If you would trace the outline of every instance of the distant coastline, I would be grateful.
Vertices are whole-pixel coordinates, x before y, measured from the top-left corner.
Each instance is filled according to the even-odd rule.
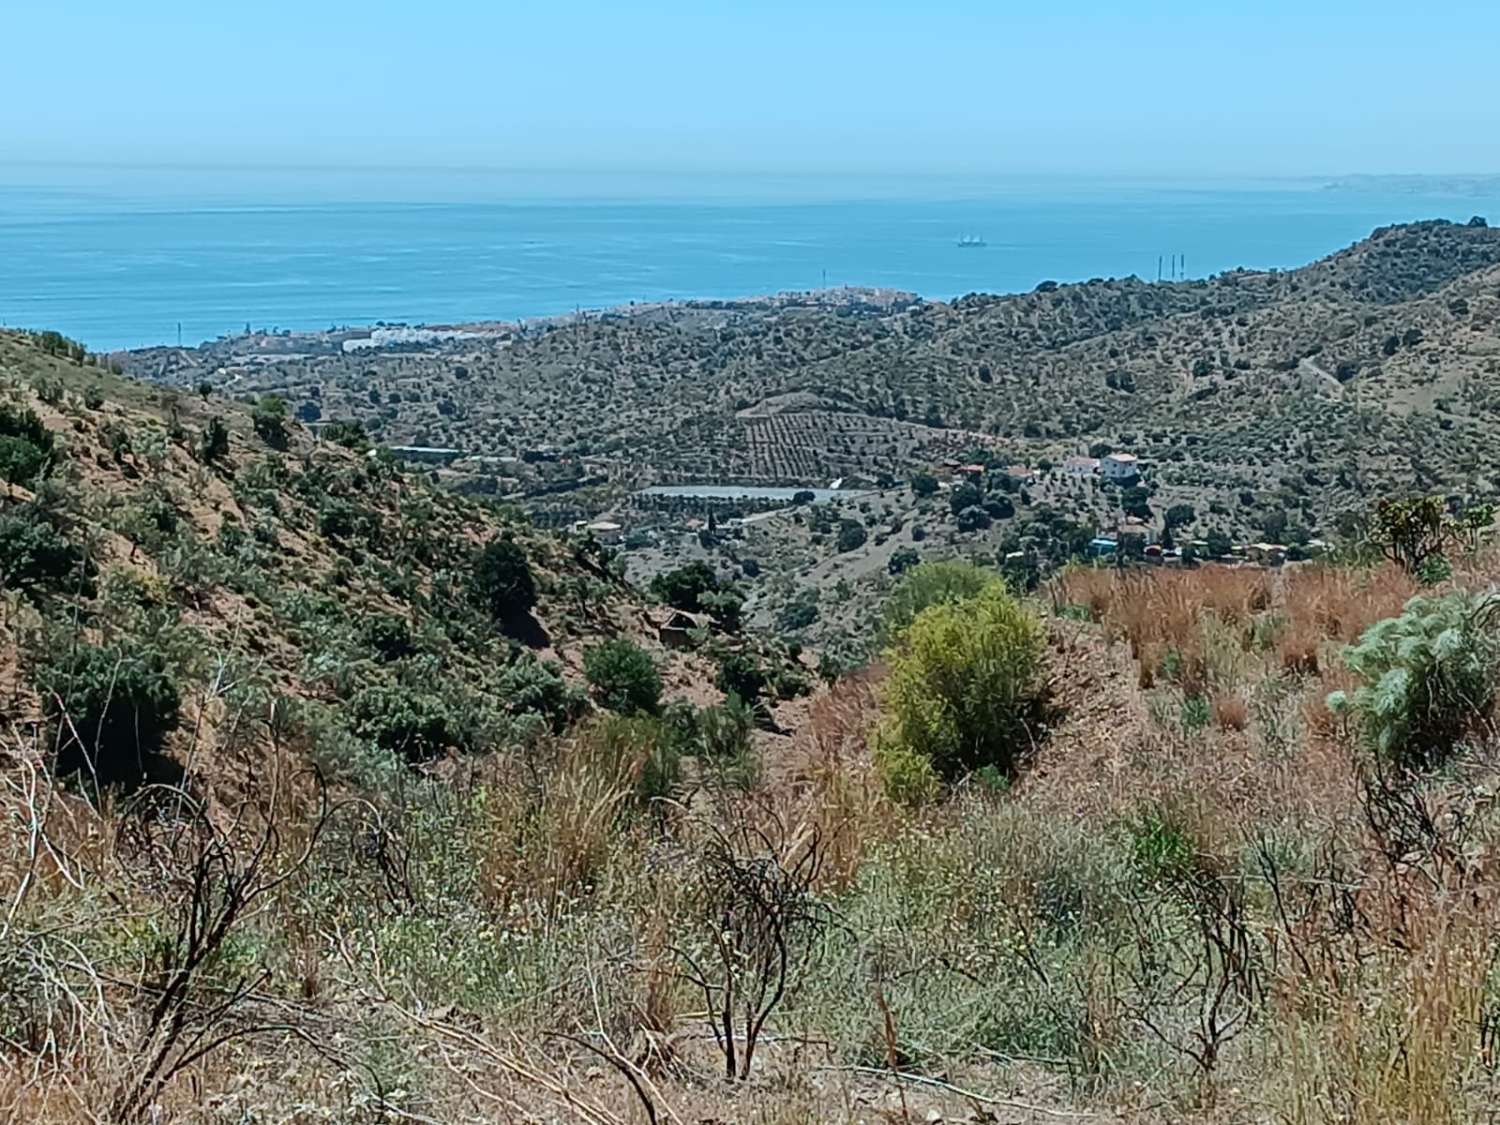
[[[774,300],[755,295],[868,288],[949,301],[968,293],[1025,293],[1045,281],[1067,283],[1105,277],[1200,278],[1234,268],[1291,268],[1348,245],[1378,227],[1425,218],[1500,214],[1500,177],[1410,178],[1349,177],[1278,187],[1203,188],[1065,183],[1026,191],[1004,182],[988,196],[825,202],[648,199],[610,203],[577,201],[404,204],[354,201],[229,207],[184,191],[126,199],[72,190],[6,191],[0,224],[7,265],[0,272],[0,324],[58,331],[100,352],[216,340],[228,334],[326,333],[334,326],[429,326],[537,323],[594,309],[597,316],[681,301]],[[967,232],[984,239],[981,252],[955,244]],[[1431,193],[1442,183],[1466,189],[1462,196]]]
[[[1423,174],[1358,174],[1336,178],[1323,186],[1326,191],[1379,194],[1403,194],[1417,196],[1434,196],[1492,198],[1500,194],[1500,174],[1433,175]]]

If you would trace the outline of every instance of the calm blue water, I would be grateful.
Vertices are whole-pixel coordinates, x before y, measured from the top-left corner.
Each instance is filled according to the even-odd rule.
[[[924,199],[922,184],[841,200],[836,189],[781,184],[763,194],[646,186],[652,197],[596,198],[573,182],[550,194],[546,185],[437,184],[424,196],[420,182],[390,187],[391,203],[377,200],[381,185],[323,180],[313,187],[285,179],[269,185],[223,177],[30,174],[23,181],[0,172],[0,324],[60,330],[99,350],[171,342],[180,327],[185,343],[253,327],[300,329],[388,321],[437,323],[526,317],[669,298],[742,296],[841,284],[897,287],[940,299],[970,292],[1027,290],[1040,281],[1135,274],[1154,279],[1159,255],[1184,254],[1189,277],[1238,266],[1290,268],[1361,238],[1378,225],[1420,218],[1500,217],[1500,199],[1448,198],[1322,191],[1315,185],[1180,189],[1067,184],[944,185]],[[954,242],[963,233],[983,236],[988,247],[962,250]]]

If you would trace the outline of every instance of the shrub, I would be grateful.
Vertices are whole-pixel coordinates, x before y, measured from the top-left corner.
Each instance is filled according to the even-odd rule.
[[[364,644],[372,650],[382,662],[392,662],[411,655],[415,648],[410,625],[405,618],[394,614],[376,613],[364,619],[360,628],[360,637]]]
[[[670,797],[677,789],[681,779],[682,740],[677,730],[661,719],[647,715],[614,715],[602,717],[585,732],[583,738],[607,772],[628,782],[637,799],[646,802]]]
[[[324,427],[321,435],[324,440],[362,453],[370,447],[369,440],[361,424],[357,421],[340,420],[332,422]]]
[[[24,507],[0,513],[0,590],[63,586],[76,574],[82,574],[83,554],[34,508]]]
[[[888,762],[902,760],[914,753],[929,763],[937,775],[947,780],[989,764],[1008,774],[1032,743],[1030,728],[1039,700],[1044,637],[1041,625],[995,580],[972,598],[930,606],[921,612],[888,652],[890,671],[883,695],[883,717],[876,736]]]
[[[965,482],[952,490],[949,497],[949,504],[951,513],[956,516],[966,508],[980,506],[983,502],[985,494],[973,483]]]
[[[275,396],[264,396],[258,400],[252,411],[252,424],[256,434],[270,447],[277,450],[286,450],[290,441],[286,425],[287,407],[283,400]]]
[[[817,621],[820,615],[816,591],[812,590],[805,590],[800,592],[787,603],[777,615],[778,626],[785,632],[793,632],[808,627]]]
[[[919,563],[907,570],[885,603],[882,614],[882,634],[889,639],[909,626],[921,612],[931,606],[972,597],[997,579],[994,573],[966,562],[953,561]]]
[[[0,479],[17,484],[26,483],[45,473],[54,452],[54,438],[35,413],[28,409],[17,409],[0,402]]]
[[[650,582],[651,592],[658,598],[674,608],[688,612],[698,612],[703,609],[702,598],[704,594],[718,589],[719,581],[713,569],[703,561],[695,561],[679,568],[656,576]]]
[[[715,681],[716,687],[727,695],[733,695],[748,704],[755,703],[766,686],[766,675],[753,655],[745,652],[732,652],[721,658]]]
[[[435,695],[401,685],[376,684],[359,691],[351,703],[350,711],[354,733],[389,752],[402,755],[412,762],[435,757],[448,748],[467,748],[471,742],[444,700]]]
[[[853,551],[864,545],[867,539],[867,533],[865,527],[856,520],[844,519],[840,524],[837,539],[837,549],[841,554]]]
[[[204,464],[210,464],[224,457],[229,451],[229,436],[227,428],[217,416],[210,419],[202,434],[198,448],[199,458]]]
[[[726,585],[717,589],[706,592],[699,598],[702,609],[710,613],[721,628],[729,632],[738,632],[742,625],[743,598],[734,586]]]
[[[920,563],[921,557],[918,552],[910,548],[900,548],[893,553],[888,561],[887,568],[889,575],[899,575],[911,569]]]
[[[556,664],[538,660],[529,653],[523,653],[519,658],[504,666],[497,674],[490,690],[500,702],[505,712],[512,717],[534,716],[543,720],[552,732],[559,733],[578,715],[586,704],[582,694],[564,681]]]
[[[659,707],[663,681],[653,660],[641,647],[624,638],[615,638],[588,650],[584,657],[584,674],[603,705],[611,710],[623,713],[655,713]]]
[[[703,709],[697,716],[697,749],[707,768],[723,782],[745,788],[753,784],[757,772],[751,737],[754,727],[754,714],[751,707],[735,695],[729,695],[722,704]]]
[[[137,781],[146,775],[147,760],[161,753],[164,736],[179,724],[180,696],[161,652],[140,645],[103,647],[79,643],[53,662],[41,666],[36,678],[46,714],[60,723],[56,769],[61,775],[85,769],[102,784]]]
[[[1141,811],[1127,826],[1134,865],[1142,878],[1149,883],[1177,883],[1188,877],[1197,863],[1198,851],[1188,822],[1181,810],[1171,806],[1158,806]]]
[[[936,493],[940,483],[932,474],[919,471],[911,477],[911,486],[915,495],[919,497],[927,497]]]
[[[1364,632],[1358,643],[1343,650],[1344,663],[1364,682],[1351,696],[1334,691],[1326,702],[1335,713],[1353,715],[1375,753],[1392,763],[1407,768],[1423,768],[1439,762],[1487,713],[1494,698],[1494,665],[1500,653],[1492,627],[1500,605],[1500,596],[1456,593],[1439,598],[1417,597],[1407,602],[1400,616],[1379,621]]]
[[[1398,500],[1384,499],[1375,506],[1370,534],[1385,556],[1400,565],[1408,574],[1417,574],[1429,559],[1441,555],[1450,531],[1442,499],[1431,495]]]
[[[985,529],[991,526],[992,520],[989,514],[983,507],[975,506],[969,506],[958,512],[955,520],[957,528],[960,532],[967,533]]]
[[[885,793],[893,800],[903,805],[916,806],[935,802],[941,794],[942,783],[930,760],[915,750],[902,744],[878,742],[874,752],[875,767]]]
[[[513,620],[527,614],[536,603],[535,581],[524,551],[511,539],[497,538],[490,541],[479,553],[474,564],[472,579],[472,591],[475,598],[498,621]]]

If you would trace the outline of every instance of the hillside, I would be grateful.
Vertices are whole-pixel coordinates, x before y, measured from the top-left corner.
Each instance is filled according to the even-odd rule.
[[[315,440],[295,422],[218,399],[141,385],[12,333],[0,337],[0,368],[8,427],[30,417],[48,448],[41,474],[13,473],[0,506],[4,526],[6,611],[0,627],[0,673],[7,723],[36,724],[45,705],[43,686],[71,673],[64,653],[121,660],[174,687],[179,705],[153,765],[172,771],[187,763],[213,777],[226,738],[244,736],[237,722],[272,707],[292,744],[335,779],[381,768],[357,743],[372,734],[382,750],[417,762],[526,743],[539,732],[560,731],[588,709],[581,661],[586,648],[612,637],[634,638],[653,651],[668,689],[701,698],[715,666],[700,654],[666,649],[657,641],[641,596],[623,582],[596,547],[535,530],[519,514],[430,487],[351,431],[346,444]],[[527,566],[535,603],[498,617],[472,589],[485,544],[512,543]]]
[[[343,427],[314,438],[275,409],[130,382],[59,337],[0,336],[0,611],[0,898],[0,1118],[20,1121],[835,1122],[1414,1122],[1456,1125],[1496,1102],[1496,811],[1494,551],[1451,539],[1428,587],[1393,564],[1069,570],[1020,601],[978,567],[909,568],[884,605],[839,594],[823,608],[882,619],[894,643],[885,660],[812,691],[795,649],[735,629],[738,602],[680,551],[652,567],[658,595],[698,606],[675,633],[650,627],[652,607],[594,538],[540,531],[509,510],[438,488]],[[817,536],[847,535],[831,513],[867,502],[877,523],[946,497],[893,491],[775,512],[789,574],[816,561]],[[877,564],[900,536],[835,557]]]
[[[496,328],[483,338],[346,353],[314,339],[225,341],[195,350],[157,349],[120,357],[135,374],[190,386],[203,379],[248,393],[275,392],[325,418],[358,418],[384,442],[442,446],[500,458],[548,446],[586,459],[574,479],[610,481],[596,493],[567,493],[561,502],[584,513],[621,486],[680,479],[805,484],[853,473],[903,476],[940,455],[984,440],[1025,465],[1058,460],[1098,442],[1130,447],[1159,467],[1161,481],[1198,489],[1206,502],[1250,487],[1260,511],[1289,477],[1311,472],[1329,479],[1301,501],[1319,522],[1391,481],[1455,489],[1490,485],[1476,459],[1500,422],[1492,401],[1500,230],[1432,221],[1387,229],[1318,263],[1283,273],[1232,272],[1204,281],[1151,284],[1132,278],[1040,287],[1033,294],[883,305],[758,303],[670,306],[533,327]],[[529,486],[525,468],[506,464],[472,468],[524,493]]]
[[[308,420],[358,419],[382,444],[445,447],[435,478],[460,491],[503,496],[546,525],[603,519],[623,525],[630,575],[641,582],[687,558],[701,558],[750,593],[753,619],[819,648],[859,646],[888,568],[910,557],[972,557],[992,565],[1020,551],[1030,566],[1054,567],[1134,516],[1180,540],[1302,544],[1345,538],[1378,495],[1417,490],[1482,501],[1500,492],[1487,452],[1500,437],[1500,233],[1478,220],[1464,225],[1438,221],[1391,227],[1321,261],[1287,272],[1233,271],[1207,280],[1152,284],[1133,278],[1038,286],[1033,293],[927,302],[892,294],[653,306],[532,325],[478,325],[472,334],[372,347],[357,330],[313,336],[227,338],[195,349],[154,349],[115,357],[134,373],[189,388],[204,382],[240,398],[274,392]],[[783,514],[741,529],[732,520],[759,512],[755,505],[642,503],[636,491],[648,485],[816,487],[853,482],[851,496],[831,498],[833,528],[860,522],[869,544],[841,550],[826,521]],[[1069,457],[1125,450],[1140,459],[1142,495],[1066,469]],[[989,519],[962,523],[946,503],[955,467],[976,462],[990,469],[981,486]],[[944,492],[925,500],[907,486],[918,474],[933,474]],[[700,542],[706,508],[714,506],[721,536]],[[805,624],[807,599],[824,603],[819,623]]]

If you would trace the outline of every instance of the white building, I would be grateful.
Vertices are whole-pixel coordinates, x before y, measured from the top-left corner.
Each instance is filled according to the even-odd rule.
[[[1110,453],[1100,461],[1100,472],[1106,480],[1118,482],[1132,480],[1140,475],[1139,459],[1131,453]]]
[[[616,522],[605,520],[599,520],[587,524],[584,530],[589,533],[600,543],[606,545],[612,545],[621,541],[623,537],[623,526]]]
[[[1097,458],[1078,456],[1068,456],[1063,462],[1061,468],[1064,475],[1080,478],[1088,478],[1096,476],[1100,470],[1100,462]]]

